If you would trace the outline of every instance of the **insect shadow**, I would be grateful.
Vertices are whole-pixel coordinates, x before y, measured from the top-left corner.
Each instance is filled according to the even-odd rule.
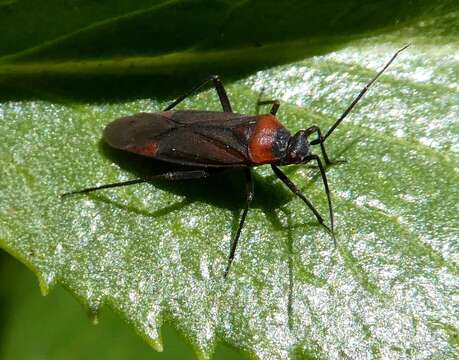
[[[186,180],[170,182],[165,180],[153,180],[147,184],[138,184],[132,186],[150,186],[151,191],[163,190],[186,198],[173,204],[157,208],[152,203],[151,210],[139,209],[132,205],[122,204],[110,199],[101,192],[88,194],[93,198],[116,207],[154,218],[164,216],[173,211],[180,211],[195,202],[205,202],[217,207],[229,210],[234,213],[233,232],[236,231],[240,215],[245,203],[244,191],[245,187],[244,175],[242,171],[231,169],[205,179]],[[175,171],[183,169],[190,170],[190,166],[178,166],[113,148],[101,140],[98,145],[100,154],[115,163],[123,170],[131,173],[133,178],[145,178],[171,171]],[[275,182],[275,176],[264,177],[254,173],[255,197],[250,207],[261,209],[273,226],[277,229],[284,228],[275,211],[293,199],[293,195],[279,182]],[[316,225],[315,221],[311,217],[311,224]],[[120,191],[114,189],[104,191]]]

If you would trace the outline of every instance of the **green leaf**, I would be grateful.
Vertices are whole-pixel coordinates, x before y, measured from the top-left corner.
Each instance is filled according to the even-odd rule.
[[[44,293],[55,283],[66,287],[96,315],[104,303],[118,312],[158,351],[162,348],[160,329],[162,322],[170,322],[188,338],[200,358],[209,358],[217,342],[225,342],[261,359],[370,357],[379,358],[454,358],[458,350],[458,321],[456,305],[458,274],[458,203],[459,103],[458,12],[437,19],[426,17],[423,23],[348,44],[340,50],[252,74],[228,86],[230,99],[236,112],[253,114],[255,101],[263,87],[265,96],[283,100],[278,116],[292,132],[315,124],[326,130],[394,51],[407,43],[412,43],[327,142],[328,152],[333,159],[345,158],[348,163],[328,168],[336,217],[337,247],[302,202],[287,191],[266,166],[255,169],[255,202],[249,214],[228,280],[222,277],[243,204],[244,179],[237,173],[212,179],[171,184],[160,182],[110,190],[61,200],[59,195],[66,191],[124,180],[162,169],[160,164],[130,157],[111,150],[99,140],[103,129],[112,119],[142,111],[156,111],[165,107],[166,101],[144,100],[100,104],[35,100],[7,101],[1,103],[0,186],[0,246],[29,266],[37,275]],[[327,204],[317,169],[292,165],[284,169],[323,213],[327,215]],[[219,109],[218,101],[212,90],[187,100],[182,108]],[[169,59],[158,60],[157,69],[171,70]],[[62,63],[64,78],[79,66]],[[231,64],[224,49],[216,64]],[[206,62],[201,56],[194,62],[202,73]],[[20,65],[6,58],[3,70]],[[33,80],[31,90],[43,95],[43,90]],[[196,68],[186,65],[182,76]],[[24,79],[34,79],[33,74],[23,73]],[[256,57],[254,69],[263,63]],[[318,45],[310,53],[322,52]],[[254,59],[255,50],[247,59]]]

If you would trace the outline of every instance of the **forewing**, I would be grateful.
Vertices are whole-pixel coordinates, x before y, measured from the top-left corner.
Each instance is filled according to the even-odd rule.
[[[167,135],[167,140],[161,142],[156,158],[166,161],[199,166],[241,166],[249,164],[247,151],[248,139],[255,124],[255,118],[232,113],[197,111],[177,111],[171,118],[179,126]]]
[[[108,125],[105,129],[103,135],[104,140],[111,146],[118,149],[136,152],[131,149],[155,145],[168,133],[178,126],[172,122],[169,117],[165,116],[160,113],[139,113],[134,115],[117,119]]]
[[[248,117],[231,113],[199,111],[171,111],[159,113],[142,113],[116,120],[107,127],[104,133],[104,139],[112,146],[116,148],[174,163],[197,166],[242,166],[248,164],[247,143],[255,123],[255,117]]]

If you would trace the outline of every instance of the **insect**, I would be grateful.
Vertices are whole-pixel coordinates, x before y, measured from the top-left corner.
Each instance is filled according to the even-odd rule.
[[[327,132],[323,136],[319,126],[311,126],[292,135],[280,122],[276,116],[280,103],[276,100],[258,101],[258,105],[272,105],[268,114],[250,116],[233,113],[232,108],[223,84],[218,76],[213,75],[173,102],[162,111],[153,113],[140,113],[115,120],[104,129],[103,138],[111,147],[166,162],[187,166],[188,170],[173,171],[153,176],[88,188],[63,194],[63,196],[92,192],[99,190],[148,182],[155,179],[164,179],[172,181],[205,178],[229,170],[239,170],[245,174],[246,190],[245,207],[243,208],[235,238],[232,242],[224,277],[228,275],[240,237],[254,194],[251,168],[269,163],[275,175],[296,195],[301,199],[312,212],[318,221],[331,235],[336,245],[334,229],[334,217],[330,191],[324,167],[333,163],[328,156],[324,144],[326,140],[349,113],[370,87],[395,59],[400,52],[406,49],[407,45],[396,52],[378,73],[369,82]],[[322,216],[309,200],[278,166],[308,163],[315,162],[320,172],[328,203],[330,226],[326,224]],[[220,99],[223,112],[194,110],[174,111],[174,107],[191,95],[205,87],[211,81]],[[314,145],[319,145],[323,160],[311,151]]]

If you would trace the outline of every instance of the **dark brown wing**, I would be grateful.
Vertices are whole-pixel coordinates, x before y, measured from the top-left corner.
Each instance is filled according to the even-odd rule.
[[[256,123],[256,117],[239,115],[234,113],[199,111],[168,111],[155,113],[141,113],[131,116],[118,119],[107,126],[104,132],[104,140],[112,147],[169,162],[187,165],[208,167],[235,166],[243,166],[250,163],[248,155],[248,141]]]

